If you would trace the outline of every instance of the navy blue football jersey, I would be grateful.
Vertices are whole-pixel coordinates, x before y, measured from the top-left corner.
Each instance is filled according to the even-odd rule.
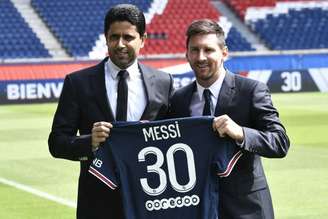
[[[183,218],[194,219],[218,219],[217,209],[218,203],[218,177],[225,177],[229,175],[233,167],[242,154],[233,140],[219,137],[212,129],[213,117],[194,117],[160,121],[114,124],[109,137],[95,153],[95,158],[88,171],[112,189],[120,188],[122,196],[125,216],[128,219],[179,219]]]

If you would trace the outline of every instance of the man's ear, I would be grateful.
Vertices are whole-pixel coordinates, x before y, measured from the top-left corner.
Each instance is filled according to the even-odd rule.
[[[105,39],[106,43],[107,47],[108,45],[107,34],[104,34]]]
[[[222,53],[224,61],[226,60],[229,54],[228,49],[227,45],[226,47],[225,45],[222,51]]]
[[[147,33],[144,33],[143,37],[142,35],[141,37],[142,43],[141,48],[143,48],[146,40],[147,38]]]

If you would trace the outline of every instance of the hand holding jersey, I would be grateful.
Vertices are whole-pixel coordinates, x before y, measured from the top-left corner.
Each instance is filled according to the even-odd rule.
[[[141,9],[131,4],[118,4],[108,10],[104,20],[104,33],[108,50],[108,56],[98,64],[66,75],[57,109],[55,114],[51,131],[48,142],[51,155],[55,157],[80,162],[80,168],[77,203],[76,219],[95,218],[124,218],[119,192],[109,190],[88,172],[89,167],[94,157],[93,153],[97,148],[98,144],[111,134],[110,123],[121,119],[116,114],[126,114],[127,121],[146,120],[156,120],[165,117],[169,106],[168,101],[173,91],[173,79],[171,75],[146,66],[139,62],[137,58],[146,38],[146,26],[145,17]],[[128,94],[127,111],[118,105],[120,94]],[[127,74],[119,73],[124,69],[130,74],[126,78]],[[123,78],[127,80],[127,90]],[[126,95],[122,95],[122,100],[126,100]]]
[[[92,146],[93,150],[97,149],[100,143],[104,142],[109,136],[110,130],[113,127],[111,123],[102,121],[101,121],[93,124],[92,133]]]
[[[217,117],[213,119],[213,130],[217,132],[218,133],[220,137],[225,137],[226,135],[230,137],[240,143],[242,142],[244,138],[242,128],[232,120],[229,116],[225,115]],[[102,122],[98,122],[94,123],[92,131],[92,146],[94,149],[98,148],[99,144],[103,142],[109,137],[110,129],[113,127],[112,124],[107,122],[101,121]]]
[[[225,114],[226,115],[219,116],[214,118],[213,123],[213,130],[218,132],[219,136],[224,137],[224,136],[228,136],[230,137],[239,143],[242,143],[244,139],[244,135],[242,127],[240,126],[235,122],[227,115]]]
[[[220,136],[228,136],[234,139],[239,148],[243,150],[244,154],[229,177],[220,179],[219,197],[220,201],[218,208],[221,218],[257,219],[274,218],[272,201],[261,160],[261,156],[269,158],[280,158],[285,157],[290,145],[286,131],[279,119],[278,111],[274,108],[267,85],[255,80],[245,78],[231,72],[225,68],[224,63],[228,56],[228,50],[225,40],[225,34],[222,28],[214,21],[203,19],[193,22],[187,27],[186,56],[196,78],[196,81],[176,91],[170,100],[170,110],[171,118],[175,118],[202,115],[201,107],[205,105],[201,93],[206,89],[211,90],[212,110],[212,115],[217,116],[214,120],[213,129],[217,131]]]
[[[213,118],[208,117],[188,118],[150,122],[114,123],[110,136],[95,153],[95,158],[88,171],[95,176],[113,190],[119,187],[122,195],[125,214],[125,218],[130,219],[138,218],[169,219],[186,217],[190,219],[199,218],[216,219],[219,214],[217,210],[218,200],[218,177],[227,177],[242,154],[240,150],[231,139],[218,137],[212,130]]]

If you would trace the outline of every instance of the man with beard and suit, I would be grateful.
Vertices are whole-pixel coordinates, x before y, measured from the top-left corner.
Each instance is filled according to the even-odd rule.
[[[188,28],[186,45],[187,49],[186,57],[195,74],[196,81],[176,91],[171,100],[171,118],[207,115],[214,116],[213,128],[219,136],[233,139],[243,151],[243,155],[236,165],[230,176],[219,180],[219,211],[220,219],[270,219],[274,218],[271,196],[261,161],[261,157],[274,158],[281,158],[286,156],[290,144],[284,128],[278,117],[278,112],[273,106],[267,86],[261,82],[245,78],[229,72],[223,65],[225,59],[228,55],[228,50],[226,44],[223,30],[217,23],[210,20],[205,19],[194,21]]]
[[[150,68],[140,63],[137,58],[140,50],[144,45],[146,38],[144,13],[135,6],[128,4],[121,4],[115,6],[108,11],[105,19],[104,32],[108,49],[108,56],[97,65],[66,75],[62,91],[54,118],[51,132],[48,141],[50,153],[55,157],[76,161],[80,161],[80,172],[78,192],[77,219],[98,219],[107,218],[120,219],[124,217],[119,192],[110,190],[100,181],[88,172],[89,166],[93,159],[93,152],[110,134],[111,122],[120,121],[155,120],[165,117],[168,109],[168,102],[173,89],[173,81],[171,75]]]

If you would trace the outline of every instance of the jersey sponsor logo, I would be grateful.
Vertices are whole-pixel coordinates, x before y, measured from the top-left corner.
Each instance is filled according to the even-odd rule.
[[[156,199],[154,200],[150,200],[146,201],[145,206],[148,211],[159,210],[164,210],[170,208],[179,208],[183,207],[196,206],[199,204],[200,200],[199,196],[195,195],[191,195],[193,196],[188,196],[172,198],[167,199],[165,198],[160,200]]]

